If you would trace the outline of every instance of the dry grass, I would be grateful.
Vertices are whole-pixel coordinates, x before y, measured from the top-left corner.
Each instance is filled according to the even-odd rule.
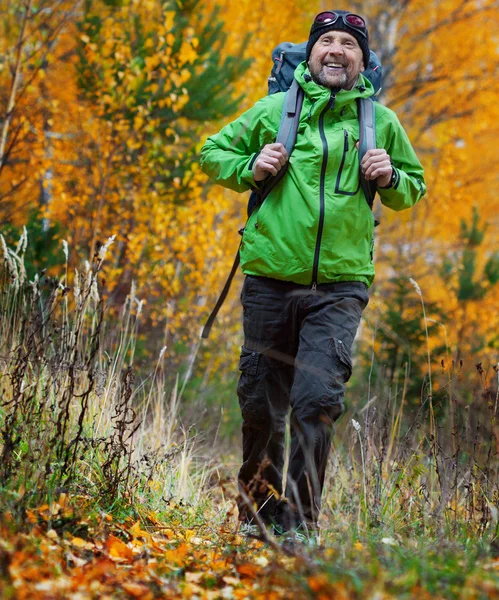
[[[21,525],[28,510],[64,497],[85,498],[84,506],[152,523],[164,522],[180,532],[191,527],[232,553],[250,552],[244,545],[232,548],[236,528],[234,466],[224,466],[216,457],[221,450],[197,438],[195,422],[183,426],[180,413],[184,383],[171,386],[163,348],[149,372],[139,379],[133,367],[142,306],[132,289],[119,318],[108,319],[98,286],[108,241],[92,264],[70,277],[67,272],[61,281],[43,276],[27,282],[22,259],[26,243],[24,235],[15,251],[8,248],[0,236],[4,254],[0,284],[0,500],[3,512],[18,516]],[[287,572],[288,582],[303,576],[318,582],[347,581],[345,589],[366,591],[370,581],[390,590],[390,577],[400,578],[400,590],[416,586],[423,598],[429,589],[436,589],[434,597],[460,597],[460,588],[467,577],[477,577],[476,564],[495,555],[498,529],[499,481],[497,414],[498,407],[497,370],[487,376],[479,367],[476,373],[483,385],[466,411],[460,410],[444,385],[439,392],[426,385],[419,405],[410,409],[405,384],[393,391],[389,385],[376,390],[377,399],[368,394],[364,405],[344,416],[337,427],[324,496],[320,536],[312,547],[300,549],[305,571]],[[280,553],[280,542],[269,537],[271,551]],[[451,373],[448,385],[455,388],[460,382]],[[447,579],[453,587],[445,588]]]

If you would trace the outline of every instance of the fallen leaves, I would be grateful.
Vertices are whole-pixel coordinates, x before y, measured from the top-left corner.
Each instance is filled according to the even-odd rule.
[[[0,597],[28,600],[74,600],[127,598],[144,600],[189,598],[193,600],[278,600],[291,597],[295,600],[314,598],[318,600],[392,600],[400,590],[406,590],[409,598],[443,600],[441,595],[431,595],[413,569],[406,568],[395,577],[389,577],[382,571],[375,575],[368,570],[363,571],[365,579],[360,590],[346,572],[329,568],[342,560],[336,548],[316,548],[299,551],[291,557],[264,546],[260,541],[235,534],[236,525],[214,525],[209,518],[196,520],[196,527],[190,519],[170,521],[167,526],[157,517],[140,520],[125,519],[121,521],[101,513],[83,520],[74,514],[70,507],[58,504],[33,510],[28,523],[29,532],[20,533],[0,522],[0,571],[6,575],[0,578]],[[470,576],[465,584],[472,598],[486,592],[490,598],[499,598],[493,577],[499,569],[499,561],[493,559],[484,564],[481,574],[488,572],[492,581],[477,575]],[[369,560],[369,545],[359,540],[351,544],[352,561],[361,556],[363,561]],[[53,527],[54,520],[62,519],[73,524],[71,529]],[[79,521],[86,523],[85,534],[74,535],[71,531],[81,531]],[[384,537],[380,542],[387,552],[394,552]],[[403,538],[397,542],[403,547]]]
[[[336,583],[332,583],[324,573],[318,573],[308,578],[307,582],[311,590],[314,594],[314,597],[320,600],[349,600],[352,596],[343,582]]]
[[[0,549],[3,564],[7,565],[8,584],[19,600],[108,598],[121,597],[145,599],[164,598],[242,599],[257,597],[262,593],[266,567],[271,563],[269,552],[260,541],[246,540],[227,529],[216,531],[207,523],[205,529],[173,525],[167,528],[154,516],[152,520],[116,522],[110,515],[101,514],[87,525],[86,536],[74,535],[66,528],[55,529],[53,523],[59,520],[72,523],[74,531],[80,531],[78,522],[83,521],[67,506],[58,502],[29,511],[27,521],[32,530],[27,534],[15,534],[15,540],[2,541]],[[0,580],[0,597],[5,588]]]
[[[255,579],[261,573],[261,569],[257,565],[250,563],[244,563],[237,566],[236,569],[240,576],[245,577],[251,579]]]
[[[127,546],[127,545],[114,535],[110,535],[106,541],[104,547],[109,556],[114,562],[119,563],[132,563],[134,556],[133,550]]]

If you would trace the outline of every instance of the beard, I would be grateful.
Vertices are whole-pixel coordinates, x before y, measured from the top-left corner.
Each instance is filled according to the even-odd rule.
[[[329,76],[325,74],[323,67],[317,72],[310,70],[311,76],[314,82],[319,85],[330,89],[335,88],[345,89],[348,83],[348,78],[347,73],[343,71],[343,72],[333,76]]]

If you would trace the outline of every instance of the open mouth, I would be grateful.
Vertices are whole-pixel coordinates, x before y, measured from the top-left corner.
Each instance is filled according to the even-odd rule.
[[[345,65],[344,65],[340,63],[327,63],[323,66],[330,72],[341,71],[345,69]]]

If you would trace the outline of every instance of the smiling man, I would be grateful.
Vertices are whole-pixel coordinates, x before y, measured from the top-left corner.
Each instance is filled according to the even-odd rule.
[[[256,503],[262,520],[280,530],[316,528],[333,424],[343,412],[345,385],[352,373],[352,346],[374,276],[373,253],[374,219],[360,183],[358,144],[359,138],[358,99],[373,96],[372,85],[362,74],[370,58],[368,30],[363,17],[344,11],[326,11],[316,16],[310,32],[305,61],[296,68],[295,78],[305,93],[296,142],[290,158],[281,144],[274,143],[283,111],[284,92],[268,96],[208,140],[201,151],[202,167],[217,183],[238,191],[261,188],[267,178],[275,176],[288,162],[286,174],[246,222],[241,248],[241,267],[246,276],[241,296],[244,312],[244,342],[240,356],[238,394],[243,420],[243,464],[238,475],[241,489]],[[365,179],[375,182],[382,203],[396,211],[412,207],[425,193],[423,170],[395,113],[376,102],[376,148],[366,153],[360,166]],[[283,492],[284,445],[286,417],[291,408],[291,446],[284,497]],[[244,501],[240,505],[240,519],[252,521]]]
[[[364,71],[364,60],[368,60],[368,56],[364,57],[362,50],[354,36],[347,32],[333,30],[322,34],[316,42],[311,44],[310,54],[308,64],[311,76],[317,84],[327,88],[335,88],[352,89],[357,82],[359,73]]]

